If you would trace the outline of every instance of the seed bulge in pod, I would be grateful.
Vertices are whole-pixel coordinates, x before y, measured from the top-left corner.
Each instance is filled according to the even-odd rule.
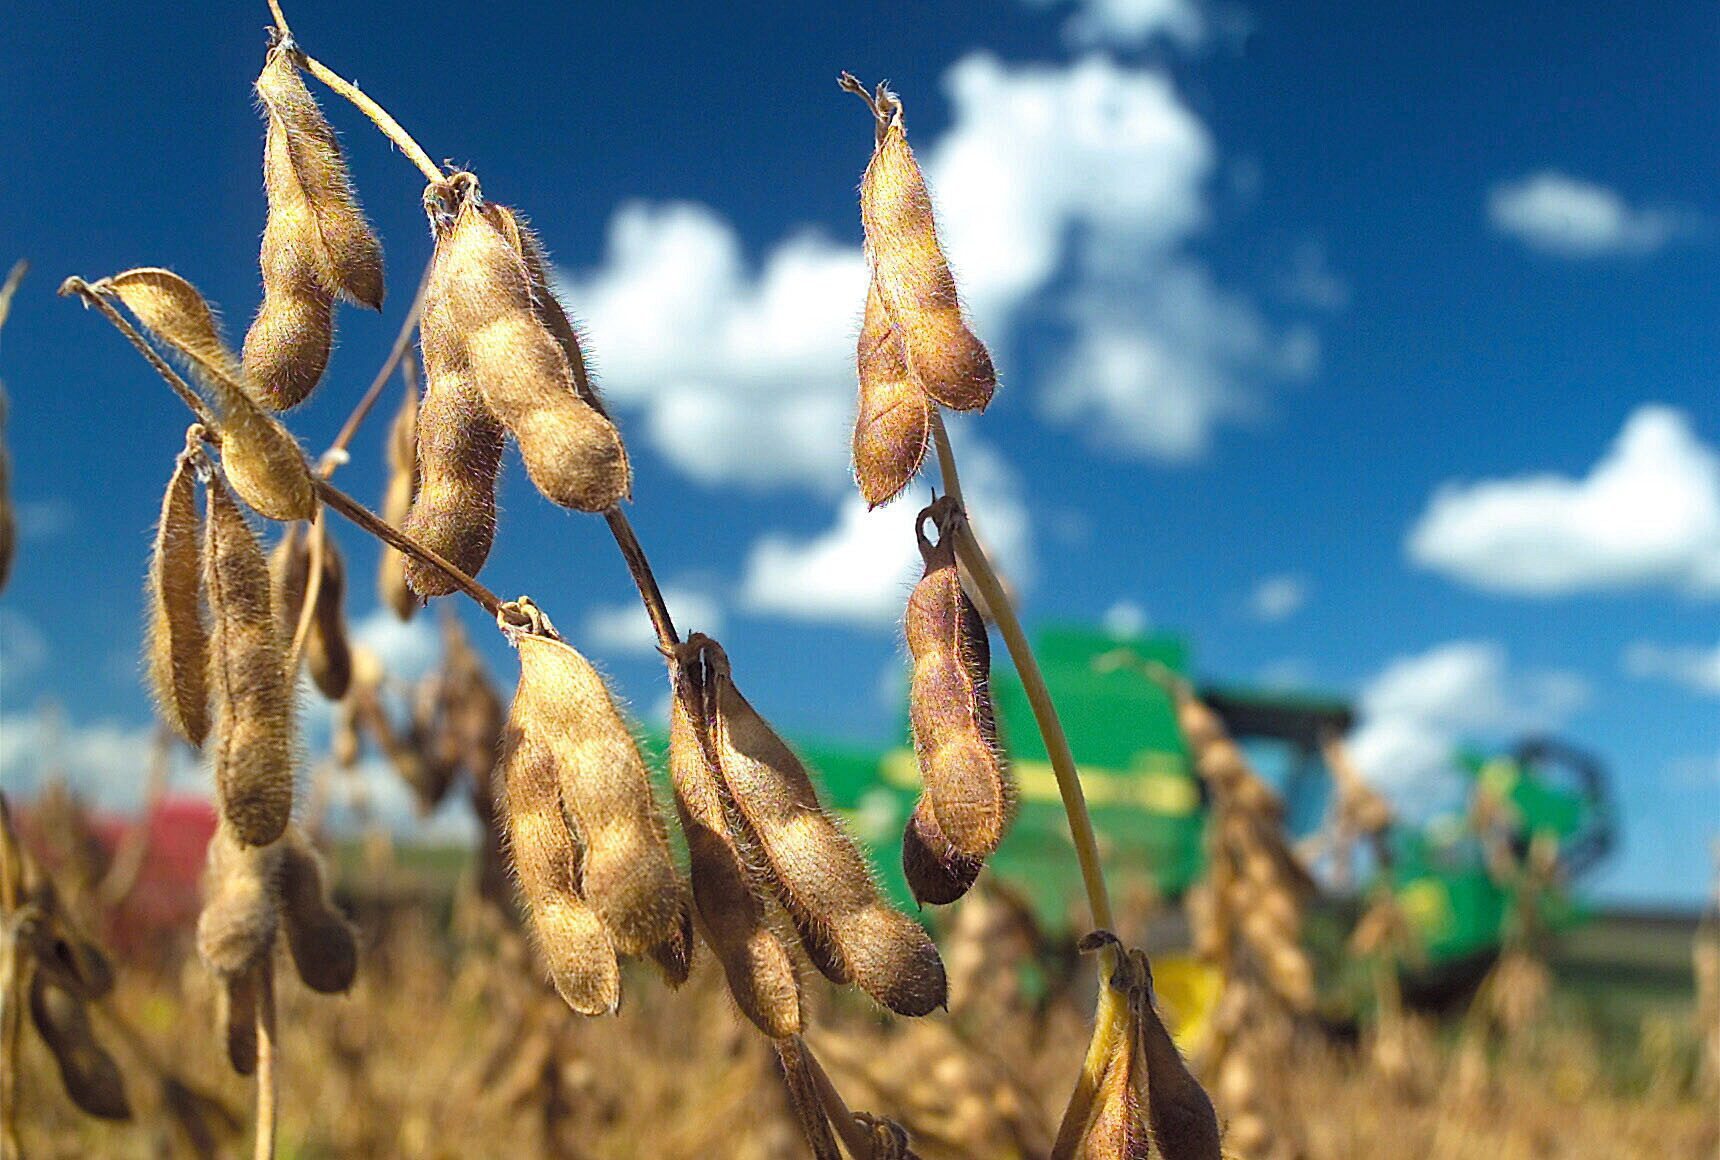
[[[619,954],[642,955],[678,937],[690,904],[686,887],[676,869],[648,773],[636,743],[600,676],[584,657],[561,640],[533,634],[513,635],[520,659],[521,678],[509,720],[530,743],[546,752],[557,776],[561,802],[586,854],[580,871],[581,895],[602,919]]]
[[[615,425],[578,393],[567,356],[534,308],[530,277],[520,253],[481,203],[474,184],[462,195],[450,229],[439,235],[431,279],[439,285],[451,324],[462,338],[473,378],[487,406],[515,438],[533,483],[543,495],[561,506],[589,512],[606,512],[629,494],[632,479],[625,449]]]
[[[278,843],[264,846],[244,845],[228,824],[219,824],[207,848],[203,888],[205,901],[197,923],[197,943],[200,956],[213,973],[226,977],[244,974],[265,960],[271,949],[280,918],[280,890],[284,848]]]
[[[417,439],[419,395],[412,368],[413,360],[409,354],[402,364],[407,383],[401,406],[392,423],[387,443],[388,483],[380,513],[385,522],[396,528],[403,527],[418,490]],[[390,545],[383,545],[379,566],[379,591],[382,601],[401,621],[410,621],[418,609],[420,601],[405,580],[405,555]]]
[[[859,394],[852,444],[855,479],[869,508],[875,508],[897,497],[918,473],[926,455],[933,411],[931,402],[909,372],[901,340],[884,307],[875,283],[869,288],[857,355]]]
[[[426,375],[426,390],[417,420],[417,455],[419,487],[403,526],[405,533],[472,576],[479,574],[493,544],[496,525],[496,489],[503,447],[503,427],[482,400],[461,337],[447,317],[445,284],[433,277],[426,290],[419,331]],[[425,598],[451,593],[455,586],[441,572],[414,559],[406,562],[405,577],[413,592]]]
[[[329,897],[323,861],[301,830],[290,826],[284,841],[280,883],[281,913],[290,952],[300,978],[314,991],[327,994],[344,992],[351,987],[357,972],[357,945],[353,929]]]
[[[157,707],[165,723],[192,746],[200,748],[209,730],[209,632],[204,613],[202,585],[202,537],[195,493],[195,473],[189,453],[179,457],[164,496],[149,569],[146,670]]]
[[[700,653],[703,637],[694,633],[671,666],[672,690],[669,747],[669,765],[677,810],[688,847],[693,892],[701,931],[722,965],[731,995],[742,1013],[772,1039],[798,1034],[803,1028],[799,982],[792,958],[767,921],[765,904],[733,832],[709,736],[709,706]]]
[[[919,904],[946,905],[959,899],[972,887],[984,865],[984,859],[966,856],[955,850],[941,830],[927,800],[921,799],[903,832],[902,865],[906,881]]]
[[[888,314],[901,333],[908,368],[925,393],[936,402],[956,410],[982,410],[989,404],[997,382],[989,352],[963,320],[957,289],[937,237],[931,202],[921,171],[904,134],[901,102],[881,86],[871,102],[879,122],[875,149],[861,182],[861,215],[875,283]]]
[[[45,973],[37,971],[32,977],[29,994],[29,1009],[34,1026],[56,1061],[64,1088],[74,1103],[88,1115],[111,1120],[130,1120],[131,1111],[118,1065],[94,1037],[83,999],[55,984]]]
[[[948,496],[922,511],[915,529],[926,568],[909,599],[904,630],[914,661],[910,692],[910,719],[926,798],[940,830],[956,852],[970,858],[987,858],[1001,841],[1008,819],[1011,793],[996,736],[995,716],[989,689],[990,650],[985,624],[962,586],[954,549],[954,522],[961,515]],[[928,519],[939,523],[939,543],[932,545],[923,531]]]
[[[284,832],[291,812],[293,793],[292,705],[285,668],[285,652],[272,611],[269,568],[250,526],[217,476],[206,483],[205,585],[212,621],[210,680],[214,707],[213,762],[219,806],[239,841],[256,847],[270,844]]]
[[[711,640],[705,649],[711,684],[712,738],[723,783],[764,863],[777,896],[796,926],[808,954],[824,974],[837,982],[853,981],[880,1003],[901,1015],[920,1016],[946,1003],[948,982],[935,946],[920,925],[882,902],[863,857],[820,805],[804,766],[734,686],[727,655]]]

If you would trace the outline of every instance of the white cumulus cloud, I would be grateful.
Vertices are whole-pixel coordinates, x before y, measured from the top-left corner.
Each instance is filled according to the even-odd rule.
[[[1720,698],[1720,643],[1712,647],[1698,646],[1675,646],[1640,640],[1630,645],[1623,655],[1623,667],[1627,674],[1637,678],[1667,680],[1699,693]]]
[[[1208,25],[1200,5],[1191,0],[1076,0],[1064,28],[1065,37],[1074,45],[1112,44],[1121,47],[1134,47],[1161,36],[1186,46],[1199,45],[1208,35]],[[1029,7],[1048,8],[1062,4],[1064,0],[1027,0]]]
[[[1359,723],[1349,742],[1352,755],[1366,776],[1414,811],[1439,802],[1440,793],[1451,789],[1454,750],[1465,742],[1499,742],[1519,733],[1558,727],[1589,698],[1588,686],[1580,677],[1559,670],[1513,673],[1502,645],[1486,641],[1456,641],[1391,661],[1364,686],[1359,699]]]
[[[598,652],[638,655],[656,654],[658,642],[649,618],[641,604],[635,601],[593,607],[586,615],[579,644]],[[701,588],[669,581],[661,586],[662,596],[681,635],[696,631],[716,635],[722,632],[723,616],[721,605],[715,597]]]
[[[1539,596],[1663,585],[1701,596],[1720,596],[1720,454],[1700,441],[1687,415],[1666,406],[1646,405],[1634,412],[1602,459],[1581,480],[1551,473],[1441,486],[1408,536],[1407,551],[1416,563],[1483,589]]]
[[[1489,219],[1494,228],[1537,250],[1564,257],[1579,258],[1652,252],[1693,231],[1697,224],[1693,214],[1667,207],[1634,207],[1613,189],[1553,171],[1546,171],[1497,185],[1490,192],[1487,206]]]
[[[1265,577],[1257,583],[1249,599],[1249,610],[1255,618],[1265,622],[1281,621],[1293,615],[1305,605],[1309,595],[1309,585],[1305,579],[1292,573]]]

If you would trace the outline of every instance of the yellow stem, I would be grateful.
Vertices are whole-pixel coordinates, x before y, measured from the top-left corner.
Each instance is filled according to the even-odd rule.
[[[393,117],[355,84],[344,79],[317,60],[301,51],[297,51],[298,59],[304,68],[329,88],[350,102],[369,118],[431,182],[440,182],[446,176],[422,148]]]
[[[957,528],[956,550],[999,628],[1026,693],[1051,764],[1066,813],[1095,929],[1113,929],[1113,919],[1095,836],[1073,754],[1040,669],[1008,593],[974,533],[971,516]],[[940,413],[935,410],[932,428],[945,490],[965,510],[956,462]],[[1107,976],[1114,966],[1114,953],[1109,949],[1100,955],[1102,973]]]
[[[259,974],[256,1013],[257,1041],[256,1091],[255,1160],[272,1160],[275,1154],[279,1092],[279,1077],[276,1062],[277,1051],[274,982],[272,961],[267,958],[256,968]]]

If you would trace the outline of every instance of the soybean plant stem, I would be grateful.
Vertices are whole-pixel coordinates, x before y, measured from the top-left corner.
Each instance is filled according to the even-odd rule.
[[[354,105],[375,123],[382,132],[433,182],[440,182],[445,176],[419,145],[389,113],[352,83],[347,81],[295,46],[294,51],[301,65],[331,89]],[[278,0],[266,0],[280,36],[291,39],[292,33]]]
[[[617,506],[604,513],[606,520],[638,590],[658,640],[659,647],[666,655],[680,640],[646,554],[624,512]]]
[[[497,595],[452,563],[383,520],[321,477],[313,475],[313,483],[320,500],[359,527],[406,554],[439,570],[463,592],[493,617],[499,612],[502,602]]]
[[[390,378],[406,357],[411,345],[411,339],[420,319],[431,267],[427,263],[410,307],[387,359],[358,403],[349,415],[323,459],[319,470],[325,478],[331,476],[337,464],[338,453],[345,451],[374,406]]]
[[[277,1131],[278,1089],[275,994],[272,960],[266,957],[255,969],[257,973],[256,1029],[257,1033],[256,1064],[256,1114],[254,1160],[270,1160],[274,1157]]]
[[[64,281],[59,290],[60,296],[77,295],[88,305],[94,306],[140,353],[192,411],[209,433],[220,431],[220,424],[203,400],[177,372],[173,370],[104,296],[97,293],[80,277],[72,276]]]
[[[956,527],[956,549],[999,628],[1026,693],[1051,764],[1066,813],[1095,929],[1112,930],[1113,920],[1108,894],[1104,883],[1096,839],[1072,752],[1040,669],[1010,597],[967,519]],[[934,409],[932,429],[945,491],[966,511],[956,461],[941,414]],[[1101,955],[1102,969],[1109,971],[1113,955],[1108,952]]]
[[[848,1107],[809,1045],[802,1039],[798,1039],[798,1045],[807,1068],[827,1115],[843,1145],[855,1160],[869,1160],[872,1154],[871,1143],[868,1132]]]

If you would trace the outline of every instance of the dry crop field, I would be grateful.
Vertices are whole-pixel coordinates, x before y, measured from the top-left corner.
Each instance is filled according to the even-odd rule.
[[[66,276],[60,292],[135,348],[190,423],[167,480],[147,568],[145,670],[162,722],[154,784],[175,746],[201,750],[214,792],[197,897],[176,908],[166,886],[185,826],[101,833],[82,803],[62,792],[6,804],[0,859],[6,942],[0,968],[0,1147],[6,1156],[817,1157],[1487,1157],[1708,1155],[1715,1149],[1720,947],[1709,925],[1693,947],[1698,994],[1656,1008],[1626,1039],[1600,1037],[1581,1003],[1555,983],[1536,924],[1525,919],[1464,1011],[1440,1023],[1406,1005],[1397,978],[1417,948],[1389,890],[1370,897],[1346,951],[1367,982],[1366,1018],[1335,1021],[1323,1007],[1305,928],[1317,888],[1286,830],[1283,804],[1193,687],[1157,667],[1210,803],[1205,879],[1179,905],[1112,907],[1073,758],[1011,598],[967,512],[944,411],[984,412],[997,378],[943,255],[902,96],[846,75],[871,279],[857,349],[853,476],[868,506],[896,502],[917,478],[937,487],[915,526],[925,567],[903,610],[921,796],[899,842],[917,914],[894,905],[800,758],[748,697],[747,659],[674,617],[629,518],[633,465],[523,210],[492,199],[477,173],[441,165],[373,99],[311,55],[272,0],[274,32],[254,90],[265,121],[262,297],[236,350],[197,288],[164,266]],[[655,770],[602,675],[531,596],[503,600],[480,577],[500,535],[495,486],[510,444],[545,499],[605,522],[655,630],[671,707],[666,769]],[[382,133],[351,147],[390,149],[421,171],[433,253],[401,318],[398,343],[330,447],[309,456],[286,421],[323,382],[337,319],[346,308],[384,309],[386,265],[319,100],[355,104]],[[1009,828],[1016,797],[989,689],[994,639],[1022,678],[1055,773],[1084,890],[1079,933],[1051,932],[987,865]],[[470,802],[481,836],[445,890],[378,828],[336,860],[326,807],[367,749],[383,756],[427,810],[453,794]],[[489,672],[457,619],[444,616],[440,666],[407,688],[346,635],[344,540],[357,535],[388,546],[375,584],[400,619],[438,614],[425,603],[471,602],[514,649],[518,674]],[[375,512],[336,482],[356,432],[374,415],[389,428],[390,483]],[[1342,831],[1363,842],[1390,824],[1391,808],[1358,778],[1340,779]],[[1216,988],[1198,1012],[1168,1009],[1153,958],[1175,954]],[[1555,851],[1499,849],[1496,870],[1526,900],[1550,886]],[[301,752],[299,675],[336,708],[331,752]],[[1180,908],[1186,948],[1146,937]]]

